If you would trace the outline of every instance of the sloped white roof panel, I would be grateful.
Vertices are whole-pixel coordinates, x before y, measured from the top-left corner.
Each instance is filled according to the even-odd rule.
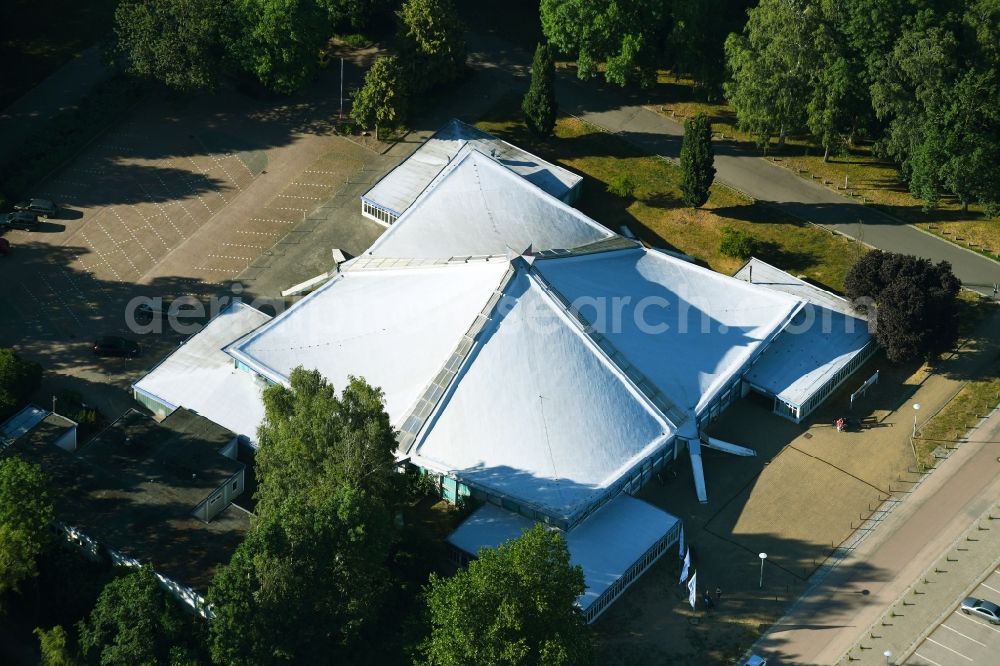
[[[407,159],[376,183],[363,197],[399,215],[405,211],[431,182],[465,146],[472,145],[485,154],[493,156],[503,165],[555,197],[562,199],[581,181],[581,177],[561,167],[549,163],[488,133],[456,120],[451,120],[430,138]]]
[[[256,441],[257,428],[263,420],[264,412],[261,397],[262,385],[249,373],[235,369],[233,359],[222,350],[228,344],[269,321],[270,316],[246,304],[237,302],[227,308],[214,318],[200,331],[193,335],[145,376],[132,386],[139,391],[154,396],[160,401],[178,407],[185,407],[234,432]]]
[[[864,349],[872,340],[866,321],[847,316],[809,303],[757,360],[746,375],[748,381],[793,405],[803,406],[814,393]]]
[[[564,533],[572,564],[582,566],[587,591],[577,599],[580,607],[585,611],[638,560],[654,545],[677,525],[679,519],[641,500],[622,494],[606,504],[570,531]],[[516,538],[535,524],[532,520],[487,503],[472,514],[447,538],[451,544],[472,555],[477,555],[480,549],[485,547],[494,548]]]
[[[803,303],[789,295],[750,285],[653,250],[635,249],[535,262],[535,269],[611,343],[682,411],[698,413],[730,378],[743,371],[755,354],[784,326]]]
[[[291,370],[300,365],[319,371],[339,392],[351,375],[362,377],[385,392],[386,411],[396,426],[446,361],[460,339],[498,287],[510,264],[504,260],[377,270],[347,270],[261,328],[228,348],[230,354],[273,381],[286,383]]]
[[[734,278],[773,290],[783,292],[827,309],[860,319],[860,315],[852,310],[849,302],[844,298],[809,283],[763,261],[756,258],[752,258],[733,275]]]
[[[584,335],[526,271],[519,271],[509,284],[498,307],[502,314],[491,319],[418,440],[414,459],[418,464],[457,476],[461,481],[511,497],[568,520],[600,498],[609,485],[668,440],[669,427],[630,383]]]
[[[394,224],[367,250],[370,255],[386,257],[443,257],[477,255],[503,255],[512,250],[519,253],[530,246],[535,251],[572,248],[612,237],[613,233],[585,215],[533,185],[477,150],[466,147]]]

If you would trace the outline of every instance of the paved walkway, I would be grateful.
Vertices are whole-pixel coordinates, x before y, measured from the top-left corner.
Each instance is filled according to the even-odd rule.
[[[948,586],[940,595],[914,596],[908,591],[939,558],[945,557],[974,521],[995,505],[1000,493],[1000,410],[995,413],[980,429],[902,502],[868,538],[818,585],[804,595],[794,607],[761,638],[755,649],[780,664],[837,664],[862,636],[869,636],[866,646],[877,646],[878,657],[887,648],[901,655],[965,589],[977,580],[983,570],[979,558],[962,556],[959,562],[949,564],[951,578],[936,576],[939,585]],[[872,641],[868,631],[884,614],[903,614],[891,617],[892,627],[879,625],[875,634],[884,638]],[[851,654],[867,663],[879,663],[871,655],[876,651],[855,649]],[[912,606],[903,607],[901,600],[904,594]]]
[[[62,110],[72,107],[94,87],[109,78],[111,72],[101,63],[99,47],[93,46],[78,55],[0,113],[0,163],[5,162],[21,144],[47,120]]]
[[[746,193],[761,202],[770,202],[796,217],[858,239],[877,248],[951,262],[956,275],[964,285],[981,293],[992,293],[992,285],[1000,282],[1000,263],[937,238],[875,209],[861,205],[820,185],[804,179],[759,157],[759,153],[734,144],[717,142],[715,163],[718,179]],[[620,134],[645,152],[675,158],[679,156],[683,125],[648,109],[619,89],[594,82],[580,82],[570,70],[559,78],[558,97],[561,109],[609,131]]]

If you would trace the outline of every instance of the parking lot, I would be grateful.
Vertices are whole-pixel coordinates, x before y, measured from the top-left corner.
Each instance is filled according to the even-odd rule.
[[[932,632],[905,663],[914,666],[983,666],[997,664],[1000,660],[1000,626],[990,624],[984,619],[963,613],[956,605],[955,610]],[[993,570],[987,578],[972,592],[971,596],[1000,603],[1000,570]],[[961,603],[961,599],[956,599],[955,604]]]
[[[73,377],[73,388],[87,393],[97,383],[122,388],[171,349],[184,336],[169,333],[141,336],[141,360],[93,359],[88,346],[101,334],[123,334],[136,338],[126,327],[125,306],[134,295],[159,296],[167,302],[185,295],[202,299],[230,292],[228,284],[293,231],[313,209],[347,187],[352,176],[365,169],[370,176],[385,166],[383,157],[328,131],[315,118],[328,118],[330,111],[317,102],[284,109],[275,102],[251,100],[233,93],[219,96],[211,109],[189,102],[181,109],[161,101],[144,102],[119,127],[99,137],[74,159],[39,185],[30,195],[55,201],[62,210],[32,231],[10,230],[4,235],[11,245],[10,254],[0,260],[0,346],[13,346],[42,363],[52,376]],[[343,209],[362,220],[359,206]]]

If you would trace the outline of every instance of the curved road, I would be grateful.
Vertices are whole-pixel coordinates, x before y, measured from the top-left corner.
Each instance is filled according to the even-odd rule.
[[[717,179],[750,195],[759,201],[770,203],[796,217],[857,239],[880,249],[925,257],[935,261],[947,260],[964,286],[984,294],[992,294],[994,284],[1000,283],[1000,263],[940,239],[879,211],[856,203],[852,200],[760,158],[758,153],[733,144],[715,143]],[[559,81],[558,96],[561,109],[625,138],[645,152],[675,158],[679,156],[683,128],[681,124],[645,108],[623,91],[594,82],[579,82],[571,72],[562,75]]]

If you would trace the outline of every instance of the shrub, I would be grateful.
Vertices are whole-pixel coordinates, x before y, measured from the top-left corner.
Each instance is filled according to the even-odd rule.
[[[625,198],[632,197],[637,187],[636,181],[629,175],[625,173],[619,173],[613,177],[607,186],[607,191],[620,197]]]
[[[722,230],[722,236],[719,246],[719,250],[723,255],[744,260],[749,258],[755,253],[759,246],[756,240],[748,233],[732,227],[724,227]]]

